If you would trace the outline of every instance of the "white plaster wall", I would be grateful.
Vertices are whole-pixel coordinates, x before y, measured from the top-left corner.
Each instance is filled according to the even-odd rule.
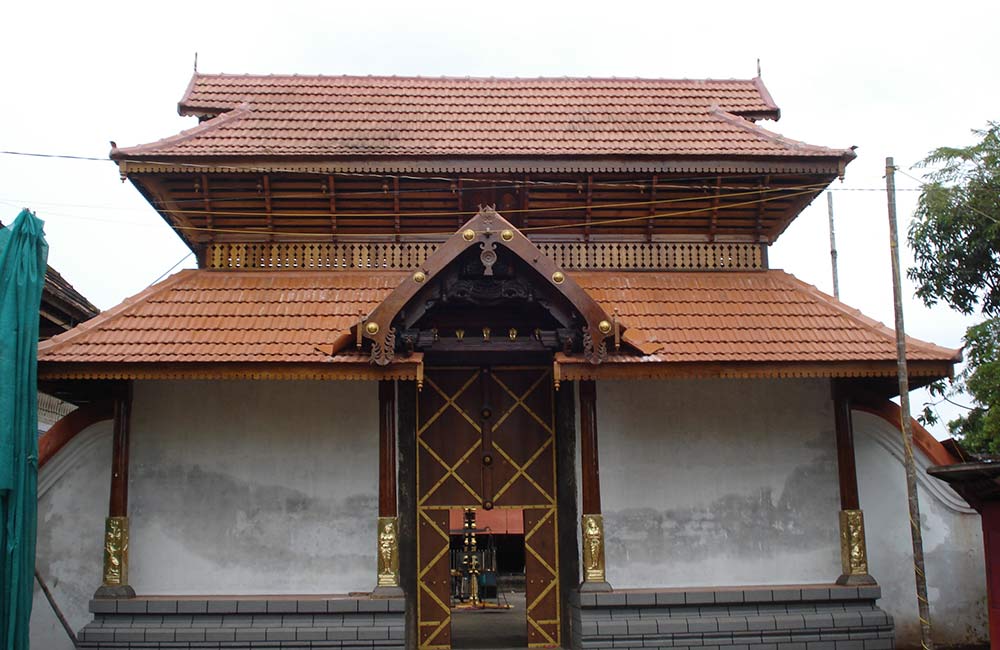
[[[861,506],[865,514],[870,571],[882,587],[883,596],[878,604],[893,616],[896,624],[897,644],[901,647],[919,647],[919,631],[905,477],[899,431],[880,417],[855,410],[853,414]],[[941,645],[964,645],[985,643],[988,637],[984,554],[980,517],[950,487],[926,475],[927,459],[918,452],[916,458],[928,592],[935,643]]]
[[[57,604],[75,632],[91,621],[87,603],[101,582],[104,524],[108,506],[112,444],[112,423],[104,420],[80,432],[39,471],[38,492],[38,527],[36,551],[36,568],[49,587]],[[71,650],[73,646],[36,582],[34,590],[30,632],[31,647],[55,650]]]
[[[839,505],[834,424],[828,380],[673,380],[669,381],[599,382],[597,399],[602,500],[607,539],[606,555],[608,578],[613,587],[679,587],[830,582],[840,574],[838,519]]]
[[[376,385],[369,382],[269,381],[152,381],[135,383],[132,426],[130,492],[131,547],[130,582],[139,594],[222,594],[341,593],[372,590],[375,577],[375,526],[377,514],[378,432]]]

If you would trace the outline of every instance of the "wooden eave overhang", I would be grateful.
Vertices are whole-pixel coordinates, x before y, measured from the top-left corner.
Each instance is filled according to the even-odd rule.
[[[255,155],[242,158],[225,158],[188,156],[173,158],[164,156],[146,157],[112,152],[112,159],[117,163],[122,176],[129,177],[139,174],[192,173],[225,174],[297,173],[314,174],[448,174],[459,173],[482,174],[533,173],[638,173],[758,174],[815,174],[834,178],[843,176],[846,164],[855,158],[853,153],[826,157],[808,156],[797,157],[755,156],[726,157],[716,156],[618,156],[456,157],[394,157],[371,155],[360,157],[269,157],[265,155]]]
[[[588,365],[579,358],[557,353],[554,360],[558,376],[567,381],[580,380],[663,379],[760,378],[866,378],[895,377],[898,367],[895,360],[875,361],[735,361],[675,362],[658,359],[656,354],[645,358],[612,356],[599,366]],[[933,380],[953,376],[953,361],[908,361],[910,377]]]

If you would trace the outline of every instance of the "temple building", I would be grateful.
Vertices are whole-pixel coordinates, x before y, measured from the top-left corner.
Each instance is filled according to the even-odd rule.
[[[195,74],[178,106],[199,124],[157,142],[111,150],[119,170],[195,253],[199,268],[179,272],[38,348],[42,388],[81,407],[52,428],[42,454],[38,564],[84,648],[470,648],[458,619],[496,600],[514,647],[616,648],[715,647],[876,649],[916,645],[918,632],[898,426],[895,332],[768,263],[768,249],[805,207],[844,173],[855,152],[797,142],[761,127],[781,114],[761,80],[507,79]],[[978,514],[944,484],[922,477],[931,603],[940,644],[971,644],[985,639],[985,586]],[[907,353],[912,387],[950,376],[961,352],[910,338]],[[69,643],[44,605],[36,600],[35,635],[52,648]],[[921,466],[952,464],[950,451],[917,429]]]

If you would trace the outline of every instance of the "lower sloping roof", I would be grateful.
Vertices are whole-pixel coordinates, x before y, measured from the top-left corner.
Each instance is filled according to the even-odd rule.
[[[278,271],[268,272],[184,270],[95,318],[38,346],[41,378],[78,377],[113,378],[165,376],[332,377],[372,378],[379,375],[405,377],[399,369],[411,362],[405,359],[382,370],[369,367],[368,355],[357,352],[345,338],[350,330],[410,274],[405,271]],[[784,272],[772,270],[752,272],[579,272],[569,274],[609,313],[617,313],[621,323],[648,354],[612,354],[606,363],[580,370],[580,376],[619,376],[629,368],[643,367],[641,376],[657,376],[653,368],[690,370],[731,366],[767,370],[762,374],[830,376],[889,375],[895,372],[894,331]],[[961,352],[910,338],[907,352],[913,374],[945,376]],[[572,368],[578,359],[559,354],[558,362]]]

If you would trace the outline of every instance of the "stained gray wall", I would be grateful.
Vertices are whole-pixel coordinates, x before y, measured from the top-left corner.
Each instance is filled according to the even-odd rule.
[[[608,578],[613,587],[679,587],[829,582],[840,574],[838,527],[839,498],[830,388],[827,380],[698,380],[690,381],[598,382],[598,412],[602,494],[607,540],[606,558]]]
[[[919,647],[919,633],[905,477],[902,461],[902,446],[899,431],[881,418],[864,412],[853,411],[861,506],[865,514],[870,571],[882,587],[883,597],[878,604],[895,618],[898,647]],[[986,642],[988,635],[984,557],[980,517],[949,486],[926,475],[927,459],[918,453],[916,459],[928,591],[935,642],[940,645],[966,645]]]
[[[55,600],[74,630],[82,628],[91,618],[87,608],[88,601],[100,584],[102,572],[104,523],[108,507],[112,445],[112,426],[109,420],[84,429],[39,471],[38,492],[38,527],[36,551],[36,568],[51,590]],[[31,647],[52,650],[71,650],[73,646],[41,591],[35,583],[31,625]]]
[[[375,578],[375,527],[377,515],[378,438],[377,385],[372,382],[255,381],[150,381],[135,383],[131,448],[130,512],[131,526],[130,582],[139,594],[325,594],[372,590]]]

